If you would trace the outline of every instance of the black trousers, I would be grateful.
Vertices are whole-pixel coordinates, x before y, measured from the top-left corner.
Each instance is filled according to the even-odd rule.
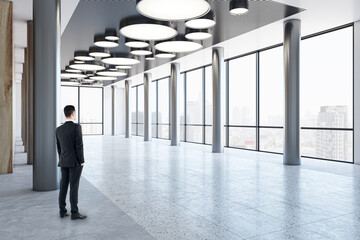
[[[79,183],[83,167],[73,167],[69,168],[65,167],[61,167],[61,180],[60,185],[59,200],[59,204],[60,212],[64,212],[63,213],[67,212],[66,205],[66,197],[68,189],[69,184],[70,182],[70,193],[71,213],[73,214],[77,214],[79,210],[78,209],[78,195]]]

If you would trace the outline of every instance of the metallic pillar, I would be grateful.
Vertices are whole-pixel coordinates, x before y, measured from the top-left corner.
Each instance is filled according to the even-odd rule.
[[[130,80],[126,80],[125,83],[125,121],[125,138],[131,138],[132,133],[131,132],[131,101],[131,82]]]
[[[284,63],[285,97],[284,142],[284,148],[283,163],[286,165],[301,165],[300,150],[300,104],[299,95],[300,67],[300,52],[301,30],[301,24],[300,20],[295,19],[293,20],[289,20],[284,23]]]
[[[151,141],[152,137],[152,133],[151,132],[152,128],[151,111],[151,73],[144,73],[144,141]]]
[[[225,72],[224,53],[224,49],[221,47],[214,47],[212,53],[212,64],[213,86],[213,134],[212,153],[222,153],[224,150],[224,130],[225,108]]]
[[[360,143],[360,21],[354,23],[354,109],[354,123],[353,121],[354,127],[354,140],[353,144],[354,154],[354,163],[356,164],[360,164],[360,148],[358,147]]]
[[[172,63],[171,65],[170,94],[170,112],[171,110],[170,117],[170,130],[171,146],[179,146],[180,144],[180,118],[178,104],[179,106],[179,101],[178,86],[180,79],[180,64],[178,63]]]
[[[111,118],[112,116],[111,121],[111,135],[114,136],[115,136],[115,90],[116,86],[112,85],[111,88]]]
[[[33,147],[34,141],[33,137],[34,135],[34,100],[33,102],[34,97],[33,92],[34,94],[34,71],[33,73],[34,65],[33,57],[34,52],[33,33],[33,21],[27,21],[27,49],[26,53],[27,65],[26,69],[27,73],[26,72],[27,80],[27,117],[27,135],[26,133],[27,138],[26,143],[27,141],[27,164],[33,164],[34,155],[33,150],[34,152],[34,145]]]
[[[56,148],[56,142],[55,129],[59,125],[58,106],[60,103],[60,39],[61,35],[60,20],[60,0],[33,0],[34,36],[34,153],[33,176],[33,189],[36,191],[47,191],[59,189],[59,170],[57,166],[58,158]]]

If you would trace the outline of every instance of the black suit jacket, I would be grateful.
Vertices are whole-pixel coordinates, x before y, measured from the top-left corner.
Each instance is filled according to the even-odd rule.
[[[59,154],[59,160],[58,167],[76,167],[81,165],[84,161],[83,145],[82,136],[82,132],[81,125],[75,123],[71,121],[66,121],[63,125],[59,126],[56,130],[57,149]]]

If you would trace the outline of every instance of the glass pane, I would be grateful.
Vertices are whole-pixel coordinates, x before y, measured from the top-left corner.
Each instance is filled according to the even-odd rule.
[[[169,118],[169,78],[165,78],[167,79],[159,80],[158,83],[158,123],[165,123],[169,124],[170,123]]]
[[[137,87],[132,87],[131,90],[130,99],[131,97],[130,102],[131,118],[132,123],[136,123],[137,121],[136,107],[137,101]]]
[[[203,127],[201,126],[186,126],[186,141],[188,142],[203,143]]]
[[[62,86],[61,89],[61,115],[61,123],[64,123],[66,119],[65,120],[64,110],[63,112],[64,107],[68,105],[72,105],[74,106],[76,111],[78,111],[78,87],[68,87]],[[77,123],[78,121],[78,116],[77,114],[76,121]]]
[[[301,70],[300,74],[301,78],[300,84],[301,114],[301,127],[308,127],[352,128],[353,124],[352,120],[353,96],[353,27],[343,29],[308,39],[302,41],[301,52]]]
[[[132,135],[136,135],[137,131],[137,124],[132,124]]]
[[[150,96],[150,101],[151,107],[150,105],[152,116],[151,114],[152,123],[156,123],[157,119],[156,121],[156,107],[157,109],[156,102],[156,96],[157,98],[156,93],[157,83],[156,81],[151,83]]]
[[[184,105],[184,98],[185,94],[184,89],[184,74],[182,74],[180,75],[179,88],[179,108],[180,120],[180,124],[185,124],[185,117],[184,110],[185,112]]]
[[[205,144],[212,144],[212,126],[206,126],[205,129]]]
[[[283,126],[284,98],[284,89],[283,56],[283,47],[278,47],[260,53],[260,120],[260,126]]]
[[[180,125],[180,141],[185,141],[185,126],[184,125]]]
[[[155,138],[157,137],[157,128],[155,124],[152,124],[152,137]]]
[[[274,129],[260,128],[260,151],[267,151],[272,152],[283,153],[283,129]]]
[[[137,119],[138,123],[144,123],[144,92],[144,87],[145,86],[142,85],[138,86],[138,92],[137,96],[138,100],[138,117]]]
[[[102,88],[96,88],[80,87],[80,122],[83,123],[102,123],[103,112],[102,109],[102,103],[103,99],[102,94]]]
[[[144,136],[144,125],[142,124],[138,124],[138,130],[137,135],[140,136]]]
[[[81,124],[82,128],[82,131],[83,135],[98,135],[96,134],[101,135],[102,133],[102,124]]]
[[[352,131],[316,130],[301,130],[301,155],[311,157],[324,158],[324,159],[344,161],[349,162],[353,162],[353,135]]]
[[[256,148],[256,128],[250,128],[234,127],[230,127],[229,130],[229,146],[232,147],[242,148],[247,149],[251,149],[255,150]]]
[[[169,139],[169,125],[158,125],[158,138]]]
[[[192,71],[186,73],[186,123],[189,124],[203,124],[203,104],[202,106],[203,100],[202,101],[203,93],[203,69],[200,69]]]
[[[212,81],[212,68],[211,66],[205,68],[205,124],[208,125],[212,125],[213,115],[212,117],[213,111],[212,98],[213,94]]]
[[[229,121],[230,125],[245,125],[256,126],[256,56],[257,55],[253,54],[248,56],[236,59],[229,61]]]

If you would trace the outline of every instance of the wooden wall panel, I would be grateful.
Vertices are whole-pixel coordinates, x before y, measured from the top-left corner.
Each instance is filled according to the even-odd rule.
[[[13,7],[12,2],[4,1],[0,1],[0,174],[8,173],[12,173],[13,167],[13,126],[13,54]]]

